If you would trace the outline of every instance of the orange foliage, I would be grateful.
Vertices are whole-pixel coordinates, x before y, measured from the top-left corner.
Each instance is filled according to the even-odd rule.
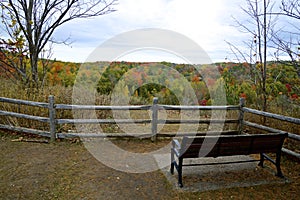
[[[248,96],[244,93],[242,93],[241,92],[240,97],[246,99],[247,97]]]
[[[196,74],[194,77],[193,75],[192,82],[198,83],[200,80],[200,79]]]

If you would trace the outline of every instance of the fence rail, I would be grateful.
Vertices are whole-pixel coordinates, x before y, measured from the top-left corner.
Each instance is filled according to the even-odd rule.
[[[241,111],[244,112],[253,114],[265,117],[279,120],[285,122],[287,122],[295,124],[300,125],[300,119],[276,114],[257,110],[244,107],[242,107]],[[288,138],[299,142],[300,140],[300,135],[277,129],[263,125],[247,121],[243,120],[243,125],[258,129],[270,132],[281,133],[288,133]],[[300,159],[300,154],[285,148],[282,148],[282,151],[287,154],[297,158]]]
[[[150,110],[151,108],[151,106],[131,106],[106,106],[88,105],[72,105],[60,104],[56,104],[55,108],[57,109],[64,110]]]
[[[285,116],[280,115],[272,113],[261,111],[249,108],[244,107],[241,109],[245,112],[246,112],[262,116],[271,118],[276,119],[283,121],[289,122],[291,123],[300,124],[300,119],[298,118],[296,118]]]
[[[5,116],[20,118],[31,120],[34,120],[47,123],[49,122],[49,118],[43,117],[35,116],[24,114],[17,113],[13,112],[9,112],[0,110],[0,115]]]
[[[37,102],[24,100],[14,99],[2,97],[0,97],[0,102],[10,103],[14,104],[23,105],[32,106],[36,107],[47,108],[49,107],[49,103],[47,103]]]
[[[105,133],[85,133],[84,135],[79,133],[58,133],[56,129],[57,125],[66,124],[146,124],[151,124],[151,133],[142,133],[142,137],[151,137],[152,140],[155,140],[157,136],[163,136],[167,137],[189,135],[194,135],[199,133],[188,133],[164,134],[158,133],[158,125],[163,124],[208,124],[212,123],[219,124],[234,123],[238,125],[238,130],[231,130],[223,131],[224,134],[236,134],[242,131],[244,125],[269,132],[286,133],[286,131],[281,130],[244,120],[244,113],[249,113],[292,123],[300,125],[300,119],[280,115],[256,110],[244,107],[244,100],[241,99],[240,105],[219,106],[188,106],[166,105],[158,105],[158,98],[154,98],[152,105],[130,106],[113,106],[91,105],[77,105],[55,104],[54,96],[49,96],[49,102],[47,103],[13,99],[2,97],[0,97],[0,102],[18,105],[30,106],[48,109],[48,117],[34,116],[34,115],[11,112],[4,110],[0,110],[0,116],[12,117],[38,121],[40,122],[49,124],[49,131],[45,131],[21,127],[17,127],[10,125],[0,123],[0,129],[4,129],[21,132],[36,134],[51,138],[51,141],[55,141],[56,138],[81,137],[114,137],[125,136],[121,133],[115,133],[111,134]],[[117,111],[140,110],[144,110],[152,112],[151,119],[69,119],[61,119],[56,117],[56,112],[60,110],[106,110]],[[167,119],[168,120],[159,119],[158,114],[159,110],[174,110],[180,111],[184,110],[197,111],[223,111],[234,110],[239,112],[239,115],[237,119]],[[296,157],[300,159],[300,154],[284,148],[283,152]],[[293,140],[300,141],[300,136],[293,133],[288,133],[288,137]],[[204,135],[209,132],[209,134],[221,134],[217,131],[209,131],[198,135]]]

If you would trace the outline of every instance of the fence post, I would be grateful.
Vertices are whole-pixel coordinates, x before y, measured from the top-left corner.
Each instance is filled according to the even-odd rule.
[[[55,108],[55,104],[54,97],[55,96],[51,95],[48,97],[49,101],[49,118],[50,132],[51,142],[54,142],[56,138],[56,122],[55,115],[56,117]]]
[[[243,124],[244,116],[244,112],[242,108],[245,106],[245,98],[240,98],[239,107],[240,105],[239,116],[239,125],[238,130],[240,135],[241,134],[243,130]]]
[[[158,113],[158,105],[157,107],[158,102],[158,98],[156,97],[153,98],[152,113],[152,135],[151,140],[152,142],[156,141],[157,129]]]

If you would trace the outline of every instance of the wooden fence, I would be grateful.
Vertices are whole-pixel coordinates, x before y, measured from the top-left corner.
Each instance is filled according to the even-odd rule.
[[[265,112],[249,108],[243,107],[242,108],[242,112],[245,113],[249,113],[264,117],[273,119],[280,120],[280,122],[288,122],[295,125],[300,125],[300,119],[298,118],[296,118],[285,116],[280,115],[267,112]],[[247,126],[261,130],[269,132],[280,133],[288,133],[288,138],[292,140],[297,141],[299,144],[300,139],[300,135],[299,135],[285,131],[278,129],[255,123],[249,121],[243,120],[243,126]],[[282,151],[287,154],[297,158],[300,159],[300,153],[295,152],[290,150],[286,148],[283,148]]]
[[[158,133],[157,129],[158,125],[163,124],[230,124],[234,123],[238,125],[236,130],[223,131],[222,134],[238,134],[242,132],[243,126],[247,126],[270,132],[282,133],[286,133],[286,131],[272,128],[248,121],[244,121],[244,114],[249,113],[275,119],[300,125],[300,119],[260,111],[244,107],[244,99],[241,98],[240,105],[216,106],[192,106],[162,105],[158,104],[158,99],[154,98],[152,105],[130,106],[113,106],[91,105],[77,105],[55,104],[54,96],[49,96],[49,102],[47,103],[28,101],[0,97],[0,102],[5,103],[37,107],[48,109],[48,117],[37,116],[4,110],[0,110],[0,116],[12,117],[38,121],[49,125],[49,131],[33,129],[4,124],[0,121],[0,129],[5,129],[20,132],[35,134],[51,138],[51,141],[55,141],[56,138],[79,137],[108,137],[129,136],[126,134],[110,133],[98,133],[94,134],[80,133],[57,133],[57,126],[64,124],[151,124],[150,134],[143,135],[143,137],[148,137],[154,140],[158,137],[171,137],[175,136],[188,135],[188,133],[171,133],[167,134]],[[59,110],[107,110],[114,111],[143,110],[151,112],[151,119],[66,119],[57,118],[56,112]],[[231,110],[236,111],[239,113],[237,118],[233,119],[181,119],[159,119],[158,114],[159,110],[175,110],[180,111],[184,110],[191,111],[227,111]],[[300,159],[300,154],[285,148],[284,147],[283,152],[296,157]],[[293,133],[288,133],[289,139],[300,141],[300,136]],[[206,131],[202,133],[189,133],[193,135],[205,135]]]

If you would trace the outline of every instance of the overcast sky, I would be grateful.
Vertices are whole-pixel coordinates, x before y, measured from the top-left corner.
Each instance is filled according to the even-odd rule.
[[[54,53],[52,57],[58,60],[80,62],[84,62],[95,48],[111,38],[125,32],[143,28],[159,28],[174,31],[184,35],[194,41],[205,50],[213,62],[224,61],[226,57],[229,61],[235,59],[225,41],[225,40],[239,45],[249,38],[249,35],[241,33],[234,25],[236,25],[232,17],[239,19],[242,22],[246,16],[241,9],[245,1],[241,0],[208,0],[210,1],[198,0],[119,0],[119,4],[114,7],[118,10],[113,13],[92,19],[83,19],[70,22],[64,25],[57,30],[54,35],[56,39],[64,39],[69,37],[72,42],[71,46],[57,45],[54,46]],[[138,53],[134,54],[122,59],[133,61],[160,61],[181,62],[171,57],[169,58],[162,54],[161,57],[156,54],[152,57],[146,55],[149,51],[145,53],[145,57]]]

